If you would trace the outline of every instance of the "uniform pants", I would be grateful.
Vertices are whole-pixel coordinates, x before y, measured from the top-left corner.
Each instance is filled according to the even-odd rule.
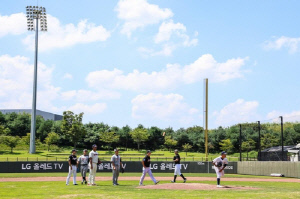
[[[113,184],[117,184],[118,183],[118,179],[120,171],[120,166],[117,166],[116,164],[115,169],[114,171],[114,169],[112,170],[113,174],[113,179],[112,177],[113,183]]]
[[[151,170],[150,167],[149,167],[144,168],[143,166],[143,172],[140,180],[140,184],[143,184],[144,179],[147,173],[148,173],[152,181],[155,183],[157,182],[153,175]]]
[[[86,174],[88,169],[88,165],[81,165],[80,170],[81,168],[81,175],[82,177],[86,177]]]
[[[214,167],[215,171],[217,175],[217,178],[220,178],[224,176],[224,170],[221,172],[218,171],[222,168],[219,168],[215,166]]]
[[[89,177],[89,184],[95,184],[95,179],[97,168],[97,163],[92,163],[93,165],[93,169],[91,169],[91,165],[89,163],[89,172],[90,170]]]
[[[76,184],[76,175],[77,169],[76,165],[71,165],[71,168],[69,165],[69,171],[66,181],[67,186],[69,183],[70,178],[73,172],[73,184]]]
[[[174,175],[179,175],[180,177],[181,173],[181,164],[175,164]]]

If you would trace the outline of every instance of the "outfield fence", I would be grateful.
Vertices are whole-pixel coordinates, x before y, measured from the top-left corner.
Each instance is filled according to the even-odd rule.
[[[238,162],[237,165],[237,173],[240,174],[254,175],[265,176],[269,176],[273,173],[279,174],[283,174],[286,177],[291,177],[300,178],[300,162],[277,161],[276,161],[247,161],[243,162]]]
[[[29,162],[0,162],[0,173],[30,173],[53,172],[68,172],[69,168],[68,162],[64,161],[52,162],[51,161],[45,162],[41,162],[31,161]],[[181,162],[181,171],[184,173],[215,173],[214,167],[211,162],[200,162],[202,161],[196,162]],[[175,164],[173,162],[159,161],[157,162],[152,162],[150,166],[153,172],[162,173],[174,173]],[[123,161],[122,164],[126,172],[142,172],[143,165],[138,161]],[[100,164],[98,164],[97,169],[98,172],[112,172],[112,165],[109,161],[105,161]],[[235,174],[237,173],[237,162],[230,162],[228,166],[225,169],[226,173]]]
[[[0,157],[0,162],[21,162],[28,161],[26,162],[33,161],[57,161],[55,162],[62,161],[68,161],[68,156],[64,157]],[[200,162],[206,161],[205,157],[183,157],[182,156],[181,161],[188,161],[193,162],[202,161]],[[173,161],[173,157],[151,157],[151,160],[154,161]],[[121,157],[123,161],[142,161],[143,157]],[[239,158],[237,157],[227,157],[227,159],[231,162],[235,162],[239,161]],[[110,161],[111,157],[112,156],[108,156],[106,157],[100,157],[100,160],[103,161]],[[255,157],[249,157],[248,159],[245,158],[242,160],[255,161],[258,159]],[[214,158],[209,156],[208,161],[212,161]]]

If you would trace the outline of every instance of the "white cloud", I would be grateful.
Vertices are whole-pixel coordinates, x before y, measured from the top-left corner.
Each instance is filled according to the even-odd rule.
[[[26,17],[24,13],[18,13],[8,16],[1,16],[0,14],[0,37],[2,37],[9,34],[18,35],[25,33],[27,30],[27,26]]]
[[[74,90],[66,91],[61,93],[61,99],[64,100],[75,100],[81,102],[96,101],[102,99],[100,100],[115,99],[119,99],[121,96],[121,94],[117,92],[108,90],[103,90],[103,89],[95,91],[88,90],[84,90],[80,89],[81,90]]]
[[[247,122],[254,122],[252,121],[256,119],[254,118],[258,118],[257,109],[259,105],[260,104],[256,101],[246,101],[243,99],[238,99],[238,100],[234,102],[227,105],[219,111],[214,112],[213,115],[216,119],[215,120],[215,124],[219,126],[227,126],[240,123]]]
[[[150,94],[136,96],[132,101],[132,117],[139,120],[147,120],[168,121],[179,122],[183,124],[190,124],[200,117],[198,114],[199,112],[196,108],[191,108],[188,104],[184,102],[183,96],[176,94],[169,94],[165,95],[157,93],[148,93]]]
[[[154,39],[155,41],[155,43],[161,43],[159,42],[169,41],[171,37],[172,34],[175,33],[179,34],[180,32],[184,32],[186,31],[186,27],[182,24],[181,23],[177,23],[175,24],[172,20],[168,22],[164,22],[160,25],[159,30],[159,31],[156,35]]]
[[[279,123],[280,121],[279,116],[283,116],[283,121],[286,122],[300,122],[300,111],[293,111],[289,113],[287,113],[276,111],[275,110],[267,114],[267,119],[271,119],[273,123],[274,122]]]
[[[197,81],[201,81],[202,79],[206,77],[210,79],[210,81],[215,82],[221,82],[226,81],[232,79],[241,78],[246,71],[241,70],[241,68],[245,63],[246,60],[248,60],[248,57],[244,58],[238,58],[230,59],[223,63],[219,63],[214,59],[212,55],[208,54],[205,54],[200,57],[193,63],[184,67],[183,70],[183,78],[186,83],[192,83]]]
[[[165,68],[160,71],[154,71],[150,73],[134,70],[133,72],[126,74],[122,71],[118,69],[115,69],[111,71],[105,70],[90,72],[86,78],[87,83],[90,87],[97,88],[114,89],[127,90],[143,92],[155,92],[163,90],[172,89],[176,88],[179,84],[189,84],[201,81],[205,78],[209,78],[211,82],[220,82],[243,77],[245,72],[240,68],[244,65],[247,58],[242,58],[230,59],[223,63],[218,63],[209,53],[200,57],[192,64],[182,67],[177,64],[168,64]]]
[[[1,89],[0,96],[0,108],[31,108],[32,96],[33,68],[33,65],[29,63],[29,58],[21,56],[12,57],[8,55],[2,55],[0,58],[0,85]],[[49,107],[52,106],[52,100],[56,98],[60,89],[59,87],[54,87],[51,83],[53,68],[48,67],[42,63],[39,62],[38,73],[38,85],[37,108],[41,109],[45,109],[49,110]]]
[[[59,113],[67,109],[72,110],[75,112],[85,112],[89,114],[94,114],[103,112],[107,106],[103,103],[96,103],[92,105],[80,103],[85,102],[97,101],[101,99],[116,99],[120,97],[119,93],[113,91],[99,90],[95,91],[85,90],[78,90],[62,92],[60,87],[56,87],[52,83],[53,68],[50,68],[39,61],[38,67],[37,102],[37,109]],[[0,58],[0,109],[8,109],[31,108],[32,102],[33,64],[31,64],[29,58],[21,56],[12,57],[8,55],[2,55]],[[61,100],[73,100],[67,104],[73,103],[76,104],[68,108],[68,105],[64,104],[57,106]]]
[[[195,39],[190,39],[190,38],[186,33],[186,27],[181,23],[175,23],[171,20],[167,22],[164,22],[160,25],[158,33],[156,34],[154,38],[154,42],[157,44],[162,44],[161,46],[161,50],[155,50],[143,47],[141,47],[137,50],[141,53],[141,55],[145,57],[154,56],[171,56],[174,50],[181,47],[185,47],[196,46],[198,43],[198,39],[194,38]]]
[[[162,47],[162,49],[158,51],[154,51],[153,49],[151,49],[143,47],[138,48],[138,50],[141,54],[143,57],[156,56],[171,56],[173,52],[177,47],[176,45],[164,44]]]
[[[91,115],[99,114],[103,112],[107,109],[107,105],[104,103],[96,103],[92,105],[89,105],[80,103],[76,103],[76,104],[68,108],[70,111],[78,113],[83,112],[86,114],[93,114]]]
[[[39,35],[39,50],[41,51],[52,50],[50,49],[69,47],[73,46],[77,44],[82,44],[101,41],[106,41],[110,36],[110,32],[100,25],[98,27],[95,23],[90,23],[86,20],[82,20],[76,25],[72,24],[72,23],[64,25],[60,23],[59,19],[56,18],[48,14],[48,32],[44,32]],[[31,49],[34,49],[34,33],[26,37],[22,42]]]
[[[175,35],[183,40],[182,42],[183,46],[188,47],[197,45],[198,41],[198,39],[194,39],[190,40],[190,38],[186,33],[186,27],[181,23],[174,23],[173,20],[168,21],[170,22],[164,22],[160,25],[159,30],[154,39],[155,43],[158,43],[165,42],[170,40],[172,35]]]
[[[65,73],[63,77],[63,79],[73,79],[73,76],[69,73]]]
[[[294,53],[298,51],[298,49],[300,42],[300,37],[296,38],[294,38],[282,36],[282,37],[276,39],[272,41],[266,41],[264,44],[264,48],[268,50],[278,50],[283,48],[287,48],[288,49],[290,53]]]
[[[171,10],[166,8],[162,9],[157,5],[148,3],[147,0],[120,0],[117,5],[115,9],[117,11],[119,19],[124,20],[124,23],[121,30],[121,33],[128,35],[126,36],[131,36],[132,32],[136,30],[138,28],[142,28],[148,25],[156,24],[163,20],[167,19],[173,16],[173,14]]]

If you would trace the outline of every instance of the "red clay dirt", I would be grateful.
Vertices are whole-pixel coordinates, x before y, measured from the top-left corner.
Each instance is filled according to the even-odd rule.
[[[205,184],[199,183],[169,183],[165,184],[151,185],[143,186],[139,186],[135,188],[148,189],[165,189],[184,190],[218,190],[227,189],[233,190],[231,189],[238,190],[243,190],[256,189],[258,188],[249,187],[245,187],[229,186],[225,186],[221,188],[217,188],[216,185]]]
[[[225,178],[222,178],[222,181],[240,181],[261,182],[275,182],[273,181],[280,182],[293,182],[300,183],[300,179],[289,178],[285,178],[281,179],[277,178],[271,179],[273,178]],[[11,182],[20,181],[24,182],[37,181],[65,181],[66,179],[67,175],[66,173],[66,177],[31,177],[11,178],[0,178],[0,182]],[[187,180],[190,181],[216,181],[216,178],[212,177],[188,177]],[[120,181],[124,180],[125,181],[139,181],[141,177],[119,177]],[[96,181],[108,181],[113,179],[110,177],[96,177]],[[162,181],[168,181],[172,180],[172,177],[158,177],[155,179]],[[77,182],[81,181],[81,177],[77,177]],[[146,177],[145,180],[152,180],[148,177]]]

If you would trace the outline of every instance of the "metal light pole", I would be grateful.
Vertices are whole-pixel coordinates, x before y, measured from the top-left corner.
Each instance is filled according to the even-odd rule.
[[[239,149],[240,157],[240,161],[242,161],[242,126],[243,125],[239,124],[239,130],[240,130],[239,134],[240,132],[239,137]]]
[[[208,161],[208,79],[205,79],[205,160]]]
[[[44,7],[32,6],[27,6],[26,8],[27,20],[27,27],[28,31],[34,31],[35,29],[35,50],[34,71],[33,92],[32,110],[31,117],[31,122],[30,143],[30,150],[29,150],[31,154],[35,153],[35,139],[36,119],[36,103],[37,83],[37,74],[38,54],[38,33],[39,21],[40,19],[40,23],[41,31],[47,31],[47,23],[46,10]],[[34,27],[34,19],[36,23]]]
[[[261,130],[261,125],[260,121],[256,122],[258,123],[258,130],[259,138],[258,142],[259,152],[259,157],[258,161],[261,161],[261,132],[260,134]]]
[[[283,132],[283,116],[278,117],[281,119],[281,144],[282,148],[281,161],[284,161],[284,147]]]

